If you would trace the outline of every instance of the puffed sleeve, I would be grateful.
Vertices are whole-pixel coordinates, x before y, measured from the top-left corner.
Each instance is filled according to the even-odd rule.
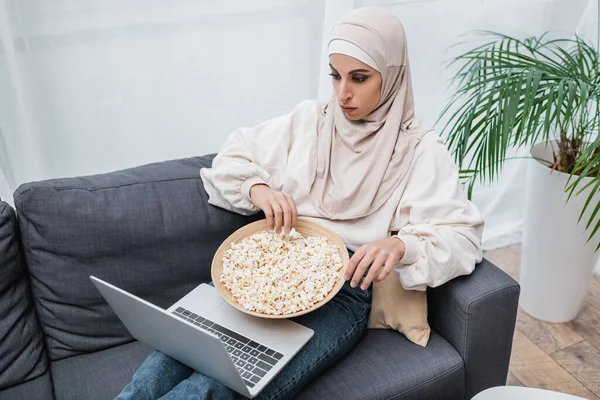
[[[449,152],[436,134],[425,137],[419,146],[421,151],[417,153],[408,174],[406,187],[390,228],[406,246],[406,253],[394,268],[401,282],[406,289],[425,290],[427,286],[434,287],[441,285],[458,276],[470,274],[482,257],[481,240],[484,224],[481,214],[475,206],[468,199],[459,180],[458,170]]]
[[[211,168],[201,168],[200,173],[204,186],[208,194],[210,204],[244,215],[250,215],[259,211],[250,200],[250,188],[256,184],[265,184],[277,191],[281,190],[287,167],[289,150],[293,144],[295,136],[294,127],[298,125],[298,119],[310,117],[316,118],[316,114],[307,116],[311,109],[316,109],[305,102],[297,106],[292,112],[266,121],[254,127],[238,129],[232,133],[215,158]]]

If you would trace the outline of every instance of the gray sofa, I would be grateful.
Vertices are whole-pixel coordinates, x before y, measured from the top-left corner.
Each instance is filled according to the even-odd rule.
[[[115,284],[165,309],[201,282],[209,281],[212,256],[221,242],[236,229],[260,217],[244,217],[209,205],[199,177],[199,167],[209,166],[213,158],[206,156],[157,163],[102,175],[42,181],[22,185],[14,195],[16,213],[5,202],[0,202],[0,399],[110,399],[119,392],[152,349],[133,339],[90,282],[88,276],[92,274]],[[411,343],[402,334],[387,330],[368,331],[356,348],[338,364],[307,386],[299,397],[305,399],[467,399],[486,388],[504,384],[506,380],[519,294],[519,284],[485,259],[470,276],[458,278],[428,292],[432,333],[428,347],[422,348]]]

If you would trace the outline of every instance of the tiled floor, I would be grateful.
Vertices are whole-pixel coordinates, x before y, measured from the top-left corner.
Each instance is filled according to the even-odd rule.
[[[589,399],[600,400],[600,278],[596,277],[591,284],[587,299],[578,317],[571,322],[563,324],[538,321],[519,309],[507,384],[547,389],[577,395]],[[487,252],[485,256],[518,281],[520,266],[520,246],[513,246]]]

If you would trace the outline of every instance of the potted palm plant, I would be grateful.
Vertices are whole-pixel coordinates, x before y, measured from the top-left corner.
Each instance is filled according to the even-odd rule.
[[[507,149],[527,147],[531,156],[528,162],[526,203],[522,249],[521,286],[520,304],[525,311],[536,318],[552,322],[564,322],[575,318],[583,303],[594,268],[594,254],[599,246],[596,234],[600,226],[600,135],[600,71],[598,51],[582,38],[549,39],[547,35],[522,39],[491,32],[477,32],[487,40],[453,58],[449,62],[459,68],[452,81],[456,86],[456,91],[441,114],[448,121],[443,130],[447,135],[447,143],[461,169],[461,177],[467,181],[470,197],[474,182],[489,182],[497,177],[507,159]]]

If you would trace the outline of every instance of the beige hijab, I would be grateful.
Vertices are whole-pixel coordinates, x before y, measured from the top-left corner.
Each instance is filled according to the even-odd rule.
[[[318,131],[315,145],[311,152],[309,174],[311,199],[316,210],[329,219],[338,220],[359,218],[370,214],[379,209],[391,195],[405,176],[412,161],[416,145],[430,129],[422,125],[414,116],[414,103],[405,32],[401,23],[396,17],[379,7],[365,7],[349,12],[333,30],[329,40],[345,40],[359,47],[375,61],[382,76],[381,100],[377,108],[362,121],[350,121],[341,110],[334,95],[325,107]]]

